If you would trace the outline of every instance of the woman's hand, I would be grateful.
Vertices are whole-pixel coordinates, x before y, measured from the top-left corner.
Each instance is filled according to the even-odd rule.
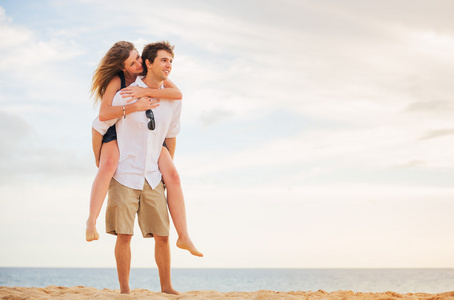
[[[160,99],[147,97],[141,97],[143,98],[139,98],[134,104],[136,107],[136,111],[145,111],[151,109],[153,109],[159,106]]]
[[[129,103],[135,99],[140,98],[146,96],[146,89],[141,87],[135,86],[128,86],[120,91],[120,95],[121,94],[123,98],[127,98],[131,97],[132,98],[127,101]]]

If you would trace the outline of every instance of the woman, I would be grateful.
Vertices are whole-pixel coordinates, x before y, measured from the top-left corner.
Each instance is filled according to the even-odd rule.
[[[164,89],[152,89],[136,87],[127,87],[143,72],[142,59],[132,43],[122,41],[114,44],[101,61],[93,76],[92,82],[91,93],[97,101],[101,100],[99,119],[103,121],[117,118],[136,111],[144,111],[155,108],[159,105],[159,100],[153,98],[163,98],[171,100],[182,100],[182,95],[178,88],[169,80],[164,81]],[[97,165],[99,169],[92,186],[90,201],[90,213],[86,225],[86,240],[91,241],[99,239],[99,235],[96,229],[96,221],[107,193],[110,181],[116,170],[119,157],[119,152],[116,137],[115,127],[114,126],[103,136],[93,129],[93,148]],[[159,168],[163,176],[163,180],[166,185],[169,210],[177,232],[179,236],[177,242],[178,247],[190,251],[191,254],[202,257],[203,255],[194,246],[187,231],[186,217],[184,199],[178,173],[173,163],[172,158],[167,148],[163,146],[158,162]],[[122,87],[121,94],[125,97],[132,97],[131,100],[138,99],[135,103],[123,106],[111,106],[113,98]]]

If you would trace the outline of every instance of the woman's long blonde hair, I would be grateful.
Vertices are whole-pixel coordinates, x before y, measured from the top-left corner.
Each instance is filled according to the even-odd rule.
[[[99,64],[93,75],[90,92],[91,96],[95,98],[94,101],[96,102],[101,101],[104,94],[109,83],[120,71],[124,69],[124,64],[125,60],[129,57],[131,51],[135,49],[134,45],[132,43],[124,41],[119,41],[114,44],[108,51],[102,59]]]

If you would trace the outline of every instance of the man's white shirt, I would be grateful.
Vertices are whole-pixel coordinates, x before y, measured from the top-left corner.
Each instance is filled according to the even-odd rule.
[[[123,117],[102,122],[98,118],[93,121],[93,128],[103,135],[105,134],[110,126],[116,124],[117,139],[120,155],[117,170],[113,177],[121,184],[133,189],[142,190],[146,179],[153,190],[160,183],[162,176],[158,166],[158,161],[162,147],[165,138],[174,138],[180,132],[180,121],[182,101],[161,99],[159,106],[153,110],[156,126],[154,130],[149,130],[148,125],[149,119],[144,111],[133,112]],[[127,105],[128,98],[123,98],[118,92],[113,99],[112,106],[118,106]],[[131,86],[148,87],[142,80],[143,77],[138,77]]]

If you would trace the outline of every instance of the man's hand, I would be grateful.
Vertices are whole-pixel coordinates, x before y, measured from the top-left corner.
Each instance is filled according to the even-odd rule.
[[[97,167],[99,168],[100,159],[100,155],[97,156],[99,157],[95,157],[95,162]]]

